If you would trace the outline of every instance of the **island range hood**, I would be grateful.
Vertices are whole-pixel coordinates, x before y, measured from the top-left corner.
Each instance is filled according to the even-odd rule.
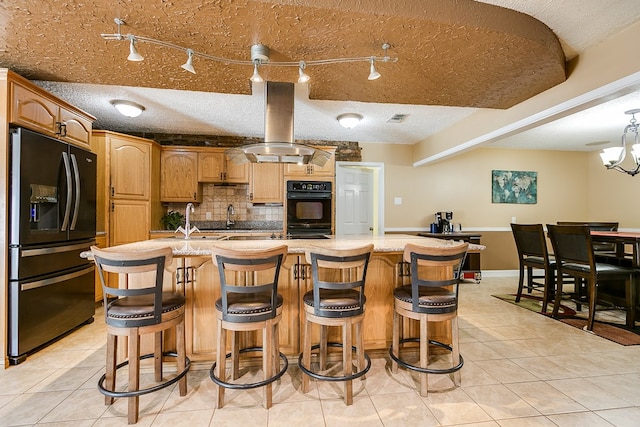
[[[260,143],[237,147],[226,150],[226,154],[236,163],[250,162],[255,163],[281,163],[312,164],[323,166],[332,155],[327,152],[310,146],[294,143],[294,106],[295,92],[293,83],[279,82],[265,82],[266,95],[265,118],[265,136],[264,143]]]

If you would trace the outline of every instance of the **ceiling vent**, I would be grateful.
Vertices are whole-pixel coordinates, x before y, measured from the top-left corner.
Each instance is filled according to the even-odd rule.
[[[395,114],[386,122],[389,123],[400,123],[404,121],[408,116],[408,114]]]

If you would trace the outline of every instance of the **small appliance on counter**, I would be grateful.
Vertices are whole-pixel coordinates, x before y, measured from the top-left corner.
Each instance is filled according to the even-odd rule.
[[[453,212],[449,211],[444,212],[436,212],[434,221],[435,222],[431,223],[430,229],[431,233],[451,233],[455,231],[459,231],[459,226],[456,227],[453,221]]]

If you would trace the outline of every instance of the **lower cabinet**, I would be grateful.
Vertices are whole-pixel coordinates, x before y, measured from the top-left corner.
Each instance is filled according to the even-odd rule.
[[[177,260],[178,266],[175,276],[178,289],[184,289],[187,301],[186,312],[186,331],[187,353],[192,361],[214,361],[217,349],[215,302],[220,296],[220,288],[218,272],[210,257],[190,257]],[[364,328],[364,345],[367,350],[387,350],[391,342],[394,304],[393,293],[394,288],[408,282],[408,272],[400,253],[376,253],[370,260],[365,289],[366,301]],[[283,295],[284,302],[282,319],[279,325],[280,350],[289,357],[297,357],[301,349],[304,309],[302,305],[302,297],[305,292],[312,289],[310,266],[306,264],[303,255],[292,254],[287,257],[281,268],[278,292]],[[430,336],[443,342],[450,342],[450,337],[445,328],[433,326],[430,330]],[[406,322],[403,328],[406,336],[418,336],[419,330],[417,322]],[[261,336],[256,335],[248,338],[243,337],[242,347],[261,346]],[[338,328],[331,328],[329,341],[341,341]],[[314,328],[312,342],[319,342],[319,328]]]

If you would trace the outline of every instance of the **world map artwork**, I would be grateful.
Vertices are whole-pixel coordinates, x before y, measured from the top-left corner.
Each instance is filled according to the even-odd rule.
[[[537,172],[527,171],[514,171],[492,170],[492,203],[530,204],[537,204]]]

